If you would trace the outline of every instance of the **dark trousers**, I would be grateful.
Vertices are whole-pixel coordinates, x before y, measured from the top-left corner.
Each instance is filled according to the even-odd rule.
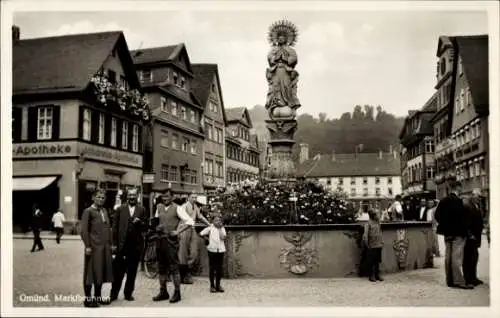
[[[58,245],[60,242],[60,240],[63,234],[63,228],[55,228],[56,236],[56,241]]]
[[[116,298],[120,291],[125,274],[127,276],[124,289],[124,293],[125,297],[131,297],[135,288],[135,282],[136,278],[141,255],[140,251],[132,250],[134,251],[126,251],[115,256],[115,258],[113,261],[113,280],[111,292],[111,297]]]
[[[382,248],[369,248],[367,251],[367,266],[368,274],[370,278],[379,278],[380,276],[380,272],[381,254]]]
[[[216,287],[216,288],[220,287],[220,283],[223,273],[223,262],[224,254],[225,253],[221,252],[216,253],[208,251],[209,263],[209,270],[210,286],[212,287]]]
[[[470,284],[474,283],[477,279],[477,267],[479,254],[478,251],[478,242],[475,240],[467,239],[465,244],[464,251],[463,262],[462,266],[464,277],[466,284]]]
[[[35,249],[37,246],[39,250],[43,250],[44,248],[40,235],[40,230],[33,230],[34,238],[33,245],[31,251],[35,251]]]
[[[445,267],[446,281],[448,286],[460,285],[464,285],[463,268],[465,238],[456,236],[445,236],[445,242],[446,246],[445,253]]]

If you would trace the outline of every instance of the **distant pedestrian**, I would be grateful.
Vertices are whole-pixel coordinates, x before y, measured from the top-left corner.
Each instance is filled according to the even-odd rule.
[[[435,218],[437,222],[437,234],[444,236],[446,248],[445,253],[445,267],[446,281],[448,286],[453,288],[472,289],[474,286],[466,284],[463,274],[462,269],[464,254],[465,241],[468,235],[467,213],[462,200],[458,196],[460,189],[460,182],[453,184],[451,193],[440,201],[435,213]]]
[[[101,297],[102,283],[112,283],[112,233],[109,215],[104,207],[105,199],[105,191],[101,189],[97,189],[93,195],[93,204],[83,212],[81,222],[81,237],[85,247],[84,268],[83,279],[85,298],[84,307],[99,307],[99,304],[106,305],[110,304],[110,299]],[[94,297],[91,296],[92,286],[94,287]]]
[[[60,209],[58,209],[58,210],[52,217],[52,221],[56,235],[56,240],[57,244],[60,244],[60,240],[63,234],[64,230],[64,225],[65,219],[64,215]]]
[[[430,200],[429,204],[427,205],[431,207],[428,213],[428,221],[432,222],[432,247],[433,255],[436,257],[441,257],[441,255],[439,245],[439,241],[437,233],[437,222],[435,218],[435,214],[439,200]]]
[[[31,251],[31,252],[35,252],[35,248],[38,247],[38,251],[44,250],[44,247],[40,236],[42,225],[42,212],[39,207],[38,204],[34,204],[33,207],[31,226],[33,233],[33,245]]]
[[[429,231],[427,236],[428,242],[428,247],[426,250],[426,261],[423,268],[434,268],[434,257],[437,251],[438,255],[439,253],[438,240],[434,225],[435,205],[435,201],[432,199],[427,199],[426,202],[426,207],[423,211],[423,213],[421,209],[420,217],[419,221],[432,222],[432,226],[431,231]]]
[[[383,281],[380,275],[380,265],[381,261],[382,249],[384,244],[381,227],[380,220],[380,213],[378,210],[370,209],[368,213],[370,218],[364,227],[364,231],[362,239],[364,245],[367,249],[367,269],[369,273],[369,280],[373,282],[379,281]]]
[[[482,234],[484,225],[483,224],[483,219],[480,202],[481,198],[479,189],[474,189],[471,197],[467,198],[464,203],[464,205],[468,214],[467,217],[469,228],[468,236],[465,243],[464,252],[463,268],[464,278],[467,284],[476,286],[484,283],[477,276],[477,267],[479,254],[478,250],[481,245]]]
[[[223,274],[223,261],[226,250],[224,241],[226,237],[226,231],[222,223],[221,214],[215,214],[212,219],[212,224],[211,224],[200,232],[200,236],[208,236],[208,243],[207,248],[209,260],[209,268],[210,290],[212,293],[219,292],[224,292],[224,290],[221,286],[221,281]]]

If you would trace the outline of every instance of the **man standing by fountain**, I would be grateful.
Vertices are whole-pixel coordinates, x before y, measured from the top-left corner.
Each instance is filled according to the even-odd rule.
[[[192,284],[193,282],[191,274],[193,264],[197,261],[198,255],[198,248],[195,229],[190,227],[179,235],[179,269],[181,277],[181,282],[184,284]],[[207,226],[211,223],[201,214],[200,210],[196,204],[197,195],[195,193],[191,193],[188,198],[187,202],[182,207],[190,218],[195,222],[199,220]],[[180,226],[184,226],[184,221],[181,221]]]

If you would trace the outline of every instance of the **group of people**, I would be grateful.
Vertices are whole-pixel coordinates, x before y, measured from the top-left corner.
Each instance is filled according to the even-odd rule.
[[[150,219],[144,208],[137,203],[137,189],[127,191],[126,202],[117,207],[110,213],[104,208],[105,192],[99,189],[94,193],[92,205],[83,212],[81,223],[81,237],[85,247],[84,283],[85,307],[96,307],[109,304],[118,299],[125,275],[124,300],[134,301],[135,281],[144,246],[144,233],[149,227],[153,227],[157,234],[156,246],[159,275],[159,293],[151,299],[157,301],[170,300],[170,304],[181,301],[181,283],[192,284],[190,269],[197,255],[194,237],[197,233],[194,227],[196,219],[208,226],[202,230],[199,235],[205,238],[209,257],[210,292],[225,292],[221,286],[222,262],[225,250],[224,241],[226,234],[219,213],[212,213],[210,222],[200,213],[195,194],[191,194],[186,203],[176,201],[170,189],[165,190],[155,205],[154,217]],[[109,297],[101,297],[102,283],[113,283]],[[167,281],[173,282],[174,290],[171,298],[167,290]],[[95,292],[92,297],[92,286]]]

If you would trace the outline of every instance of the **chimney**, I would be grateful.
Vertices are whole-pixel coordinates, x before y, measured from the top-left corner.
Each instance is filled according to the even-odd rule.
[[[335,149],[333,149],[332,152],[332,161],[335,161],[336,160],[335,153]]]
[[[15,43],[20,40],[20,28],[17,26],[13,25],[12,28],[12,39],[13,43]]]
[[[302,143],[299,145],[300,149],[299,158],[299,162],[302,163],[308,160],[309,160],[309,148],[307,143]]]

